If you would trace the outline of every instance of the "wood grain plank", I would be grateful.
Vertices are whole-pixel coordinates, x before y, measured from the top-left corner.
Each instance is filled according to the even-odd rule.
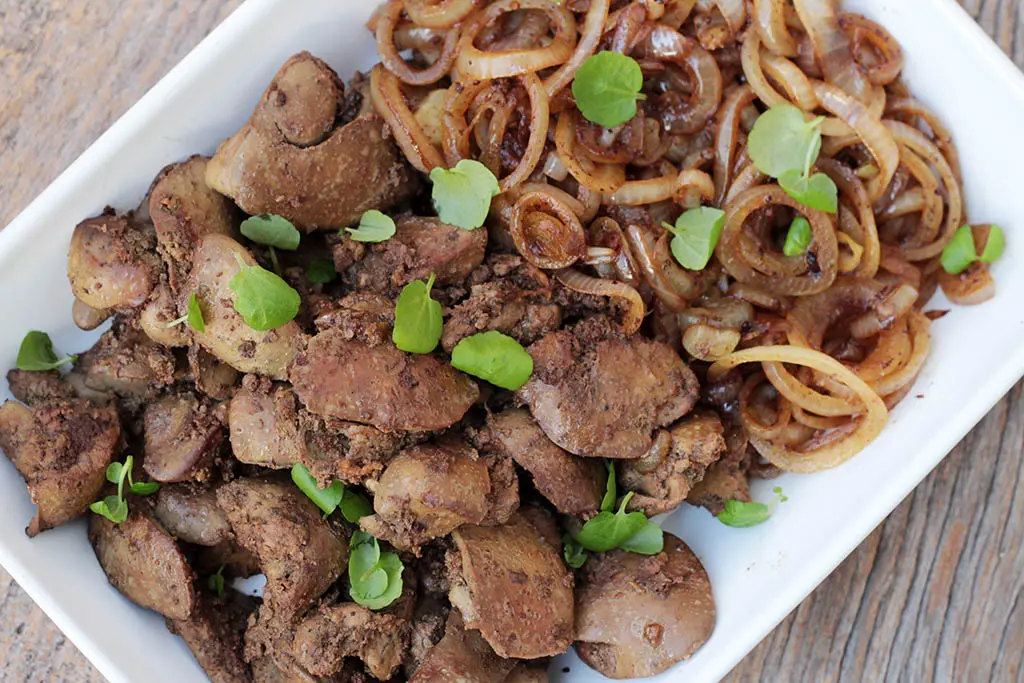
[[[794,681],[1024,681],[1024,493],[1019,486],[1024,475],[1024,386],[1018,384],[891,517],[726,678],[730,683]],[[4,225],[227,14],[241,0],[121,0],[0,0],[0,123],[0,225]],[[91,683],[104,680],[7,575],[0,569],[0,681]],[[1013,59],[1024,67],[1024,0],[962,0],[962,4]]]

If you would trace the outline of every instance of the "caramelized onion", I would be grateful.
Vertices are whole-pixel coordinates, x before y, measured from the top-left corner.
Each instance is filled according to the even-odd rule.
[[[523,193],[516,202],[512,214],[510,232],[517,250],[527,261],[540,268],[549,269],[566,268],[587,255],[586,238],[581,224],[575,212],[554,192],[539,188]]]
[[[878,24],[860,15],[851,13],[842,15],[839,20],[840,26],[845,30],[853,45],[853,54],[856,59],[866,46],[882,59],[874,59],[868,64],[858,59],[858,64],[865,74],[869,82],[875,85],[888,85],[899,77],[903,64],[903,53],[899,44],[888,31]]]
[[[430,28],[449,28],[460,22],[476,9],[476,0],[405,0],[405,10],[410,19],[417,25]]]
[[[588,58],[594,54],[601,39],[603,27],[607,18],[611,0],[590,0],[590,5],[587,11],[576,47],[570,58],[553,73],[545,79],[544,84],[549,97],[553,97],[563,89],[572,80],[579,68]]]
[[[814,83],[815,92],[822,107],[851,127],[873,156],[879,170],[878,174],[867,183],[868,195],[872,202],[878,199],[895,174],[899,161],[899,150],[890,132],[883,123],[868,110],[863,103],[855,99],[841,89],[822,82]]]
[[[626,284],[588,276],[574,269],[567,268],[554,272],[554,278],[567,288],[574,291],[590,295],[608,297],[623,300],[626,306],[621,323],[625,334],[633,334],[637,332],[645,317],[645,307],[642,299],[635,289]]]
[[[575,114],[571,111],[565,111],[558,116],[555,137],[556,148],[562,162],[576,181],[589,190],[598,193],[612,193],[625,183],[625,168],[620,164],[598,164],[575,152],[576,138]]]
[[[795,57],[798,53],[798,48],[786,24],[785,0],[754,0],[754,13],[756,20],[756,27],[767,47],[773,52],[786,57]]]
[[[750,283],[769,292],[786,295],[806,295],[824,291],[831,285],[837,274],[838,248],[833,225],[827,214],[801,205],[776,185],[753,187],[740,194],[728,208],[721,237],[716,248],[718,259],[730,275],[741,282]],[[811,225],[812,239],[805,255],[800,257],[786,257],[777,252],[771,252],[763,242],[756,242],[744,226],[754,213],[772,205],[787,206],[803,214]]]
[[[674,312],[681,312],[687,307],[689,298],[695,297],[698,292],[696,279],[678,265],[671,257],[666,236],[657,237],[649,230],[636,224],[625,227],[627,240],[645,281],[668,309]]]
[[[456,28],[449,29],[446,33],[439,57],[426,69],[414,69],[400,56],[395,41],[395,31],[402,13],[406,8],[405,0],[390,0],[384,7],[377,21],[376,36],[377,45],[382,64],[402,82],[412,85],[426,85],[434,83],[446,76],[455,60],[459,34]]]
[[[847,427],[821,432],[820,436],[797,446],[781,445],[752,433],[750,442],[759,453],[773,464],[786,471],[808,473],[834,467],[846,461],[873,441],[885,425],[889,411],[884,402],[872,388],[851,371],[834,359],[823,353],[809,348],[783,345],[754,347],[736,352],[716,361],[708,370],[708,376],[712,381],[738,365],[751,362],[789,364],[811,368],[848,388],[852,393],[852,414],[856,414]]]
[[[572,55],[576,42],[576,24],[572,13],[561,4],[555,4],[547,0],[498,0],[472,16],[464,25],[463,34],[457,48],[456,67],[463,78],[486,80],[536,72],[563,63]],[[481,31],[505,13],[526,9],[542,10],[549,16],[555,37],[549,44],[529,49],[517,49],[486,52],[476,47],[475,42]]]
[[[826,80],[862,102],[866,102],[870,85],[855,62],[849,40],[841,28],[835,12],[834,0],[794,0],[794,6],[808,36],[819,65]]]
[[[396,142],[412,166],[424,174],[436,167],[447,168],[444,158],[428,137],[407,104],[398,78],[379,63],[372,70],[370,76],[370,97],[375,110],[388,124]]]

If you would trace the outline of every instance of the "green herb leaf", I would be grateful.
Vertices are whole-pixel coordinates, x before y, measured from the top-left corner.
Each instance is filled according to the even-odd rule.
[[[722,523],[732,527],[745,528],[758,525],[768,520],[777,504],[788,500],[780,487],[776,487],[772,490],[776,495],[769,505],[758,502],[746,502],[735,500],[726,501],[725,509],[716,516]]]
[[[671,252],[680,265],[690,270],[701,270],[707,266],[719,239],[725,222],[725,211],[710,207],[699,207],[687,211],[678,217],[674,226],[667,223],[661,223],[674,236],[670,244]]]
[[[580,569],[586,561],[588,557],[583,547],[569,534],[563,535],[563,557],[567,565],[573,569]]]
[[[956,232],[941,254],[940,262],[944,270],[950,274],[958,274],[962,272],[979,258],[976,251],[972,231],[970,225],[963,225]]]
[[[343,482],[335,481],[328,487],[324,489],[319,488],[316,480],[305,466],[300,463],[295,463],[291,470],[291,477],[293,481],[307,497],[315,503],[324,513],[324,517],[330,515],[338,506],[341,502],[345,493]]]
[[[586,522],[581,530],[576,536],[576,540],[583,548],[596,552],[607,552],[619,547],[643,529],[648,521],[642,512],[638,511],[626,513],[625,508],[634,493],[630,492],[623,499],[617,512],[603,511]]]
[[[241,223],[241,232],[244,236],[257,243],[272,247],[291,251],[297,249],[301,240],[300,233],[290,221],[276,214],[264,214],[248,218]]]
[[[403,587],[402,574],[404,567],[398,555],[392,552],[381,552],[377,539],[363,531],[355,531],[350,541],[348,570],[350,587],[350,595],[354,601],[373,610],[381,609],[389,605],[401,595]]]
[[[821,134],[819,127],[824,118],[820,117],[808,122],[801,110],[790,104],[780,104],[769,109],[758,118],[748,137],[748,152],[757,169],[768,176],[779,178],[788,171],[797,171],[806,177],[821,149]]]
[[[620,545],[619,548],[633,553],[645,555],[652,555],[662,552],[664,545],[663,534],[662,530],[658,525],[648,519],[646,524],[635,534]]]
[[[127,470],[123,464],[118,462],[111,462],[106,469],[106,478],[108,482],[115,484],[121,485],[127,475]],[[133,456],[128,456],[125,463],[130,463]]]
[[[30,331],[23,340],[20,346],[16,363],[18,369],[29,371],[46,371],[55,369],[67,363],[73,362],[78,356],[72,355],[60,358],[55,354],[52,342],[46,332],[36,331]]]
[[[810,224],[808,220],[802,216],[798,216],[793,220],[787,233],[783,248],[784,255],[789,256],[798,256],[804,254],[807,250],[812,238],[812,232]]]
[[[498,331],[489,331],[465,337],[457,343],[452,352],[451,361],[452,366],[466,373],[485,380],[497,386],[510,390],[517,390],[528,380],[533,371],[533,359],[516,340]]]
[[[239,272],[230,279],[229,286],[235,294],[234,307],[249,327],[258,331],[270,330],[281,326],[293,320],[298,312],[301,301],[298,293],[279,276],[259,266],[248,266],[236,255],[240,268]]]
[[[426,283],[419,281],[411,282],[403,288],[396,302],[395,317],[392,339],[398,349],[411,353],[428,354],[435,349],[441,337],[443,329],[443,322],[441,305],[429,296],[436,277],[432,273]]]
[[[989,226],[989,233],[987,242],[980,256],[980,260],[985,263],[991,263],[998,259],[1003,253],[1005,249],[1005,239],[1003,231],[998,225],[993,224]]]
[[[397,554],[393,552],[381,553],[379,568],[384,570],[388,580],[386,590],[380,595],[371,599],[356,601],[373,610],[383,609],[391,604],[401,596],[404,584],[402,574],[405,567]]]
[[[458,227],[465,230],[474,230],[482,226],[488,214],[492,197],[500,193],[499,183],[491,171],[483,164],[474,160],[462,159],[450,171],[436,166],[430,173],[430,179],[433,184],[432,193],[432,201],[441,221]]]
[[[130,491],[134,494],[140,496],[147,496],[157,492],[161,485],[157,482],[135,482],[130,485]]]
[[[816,173],[809,177],[799,171],[793,170],[784,173],[778,177],[778,183],[792,198],[804,205],[818,210],[836,214],[838,207],[838,190],[831,178],[823,173]]]
[[[637,61],[618,52],[602,51],[588,58],[577,71],[572,86],[572,91],[579,110],[586,119],[607,128],[613,128],[630,120],[637,114],[637,100],[645,98],[640,91],[643,85],[643,73]]]
[[[221,564],[221,565],[217,572],[209,576],[207,581],[207,585],[209,589],[215,592],[218,598],[223,598],[225,587],[225,579],[223,575],[225,564]]]
[[[359,225],[356,229],[349,228],[345,229],[353,240],[361,242],[383,242],[394,236],[396,232],[396,224],[392,218],[375,209],[371,209],[363,213]]]
[[[358,523],[361,518],[373,514],[373,509],[369,501],[360,493],[351,489],[346,488],[340,504],[340,508],[343,516],[349,523]]]
[[[307,279],[311,282],[325,284],[331,282],[336,279],[337,273],[335,269],[334,262],[330,259],[318,259],[311,262],[306,272]]]
[[[600,511],[613,511],[617,495],[616,475],[614,465],[611,461],[606,461],[606,466],[608,470],[608,475],[606,483],[606,491],[600,506]]]
[[[195,291],[190,294],[187,310],[187,320],[190,326],[195,330],[199,332],[205,332],[205,323],[199,300]]]
[[[104,517],[116,524],[122,523],[127,519],[128,513],[128,505],[120,496],[107,496],[103,500],[92,503],[90,506],[91,511]]]

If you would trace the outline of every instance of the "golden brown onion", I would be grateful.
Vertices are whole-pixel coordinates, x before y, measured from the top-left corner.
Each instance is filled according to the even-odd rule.
[[[539,188],[521,194],[513,209],[510,231],[517,250],[527,261],[540,268],[549,269],[559,269],[566,268],[587,255],[586,237],[582,226],[575,212],[556,193]]]
[[[838,247],[831,218],[826,214],[799,204],[777,185],[754,187],[740,194],[728,208],[723,231],[715,252],[719,261],[733,278],[773,293],[787,295],[806,295],[825,291],[832,283],[837,275]],[[755,212],[773,205],[790,207],[806,217],[812,228],[812,240],[804,256],[788,257],[774,251],[750,234],[745,225]]]
[[[409,108],[397,77],[385,68],[382,64],[378,64],[371,70],[370,87],[371,102],[378,114],[387,121],[396,142],[412,166],[424,174],[436,167],[447,168],[444,158],[431,141]]]
[[[413,69],[399,54],[399,50],[395,43],[395,32],[403,10],[407,9],[405,0],[390,0],[384,7],[378,18],[376,32],[376,41],[382,64],[401,81],[410,85],[426,85],[434,83],[446,76],[455,60],[459,35],[458,28],[451,28],[446,33],[439,57],[426,69]]]
[[[626,303],[626,307],[621,324],[626,334],[633,334],[638,331],[645,315],[645,307],[642,299],[635,289],[626,284],[588,276],[572,268],[557,271],[554,275],[555,279],[567,288],[577,292],[597,296],[603,296],[620,299]]]
[[[486,80],[536,72],[563,63],[572,55],[577,35],[575,18],[565,6],[545,0],[498,0],[470,17],[463,27],[463,34],[457,48],[456,68],[463,79]],[[550,19],[554,37],[549,44],[527,49],[517,49],[488,52],[476,47],[475,42],[483,29],[505,13],[534,8],[546,12]]]

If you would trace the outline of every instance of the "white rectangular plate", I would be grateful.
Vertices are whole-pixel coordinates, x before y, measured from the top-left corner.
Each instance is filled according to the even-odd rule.
[[[883,23],[903,45],[906,55],[905,75],[915,94],[936,110],[952,130],[961,153],[969,211],[973,221],[999,222],[1006,230],[1008,247],[995,272],[1000,294],[979,308],[958,309],[933,325],[933,353],[912,395],[894,413],[879,440],[841,468],[809,477],[787,476],[780,481],[789,498],[768,524],[745,530],[726,528],[701,509],[681,510],[665,526],[692,546],[710,573],[718,610],[718,624],[710,641],[690,660],[654,680],[705,683],[720,679],[807,595],[883,520],[1024,372],[1024,277],[1022,237],[1016,233],[1024,215],[1024,195],[1019,188],[1019,160],[1024,158],[1024,78],[953,0],[849,0],[844,6]],[[76,330],[70,316],[72,299],[65,275],[67,246],[74,224],[110,204],[119,209],[135,208],[155,174],[166,164],[199,152],[209,153],[246,120],[270,78],[289,55],[306,49],[329,62],[344,77],[375,62],[373,40],[362,27],[376,0],[249,0],[106,133],[0,235],[0,321],[0,368],[13,367],[21,337],[31,328],[49,331],[60,351],[84,350],[96,337]],[[19,476],[5,458],[0,461],[0,562],[111,682],[184,683],[206,680],[182,641],[165,630],[162,618],[133,606],[109,586],[93,555],[81,521],[28,540],[23,531],[34,512]],[[552,667],[552,680],[578,682],[605,680],[568,655]],[[769,485],[755,486],[755,496],[767,500]]]

